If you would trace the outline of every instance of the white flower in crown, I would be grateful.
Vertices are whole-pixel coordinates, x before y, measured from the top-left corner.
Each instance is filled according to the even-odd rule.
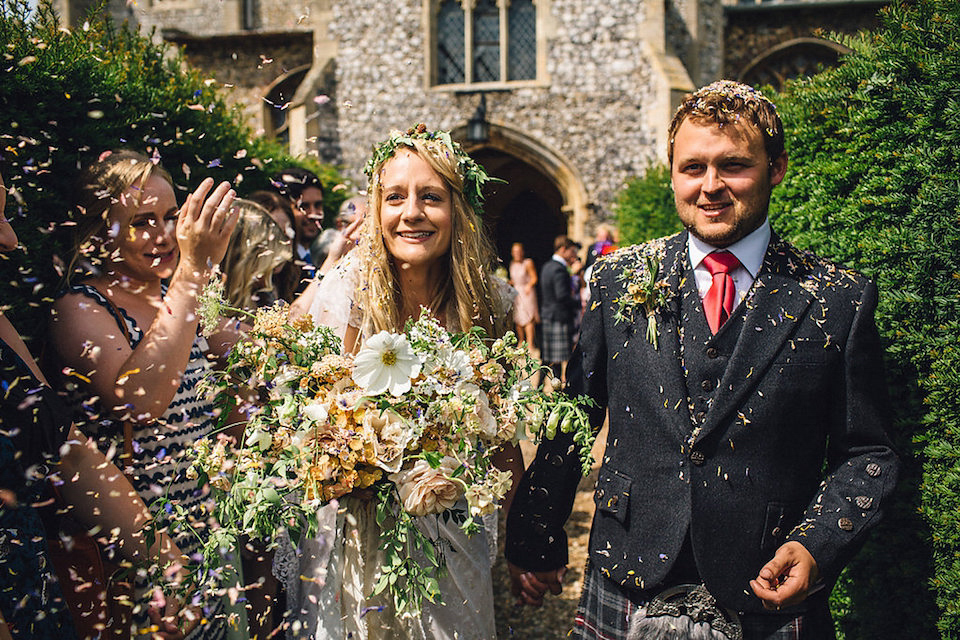
[[[410,390],[412,379],[420,374],[421,363],[405,336],[382,331],[367,340],[354,359],[353,379],[367,394],[376,395],[387,392],[394,396],[399,396]]]

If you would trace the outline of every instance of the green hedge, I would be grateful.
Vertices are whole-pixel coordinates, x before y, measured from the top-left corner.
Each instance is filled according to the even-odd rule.
[[[893,436],[904,463],[902,477],[882,523],[840,579],[831,601],[840,636],[848,640],[960,638],[960,265],[960,4],[953,0],[919,0],[897,3],[883,10],[877,32],[843,42],[854,50],[837,68],[791,84],[775,97],[786,127],[790,164],[786,179],[774,192],[771,208],[772,226],[796,244],[860,270],[877,282],[881,295],[876,318],[885,345],[888,379],[893,401]],[[630,230],[630,240],[646,240],[649,227],[660,228],[669,189],[653,170],[643,180],[631,182],[618,199],[622,228]]]
[[[630,180],[618,194],[615,201],[614,209],[616,213],[620,236],[620,246],[627,246],[675,233],[682,228],[676,213],[670,182],[670,167],[658,163],[648,168],[642,177]]]
[[[856,268],[874,279],[882,292],[876,318],[886,346],[889,380],[894,402],[894,435],[905,463],[903,477],[886,519],[848,571],[845,590],[849,612],[841,624],[848,638],[907,638],[960,637],[960,417],[956,395],[960,389],[958,313],[960,309],[960,109],[960,5],[953,0],[922,0],[895,4],[881,12],[881,26],[875,34],[845,43],[855,49],[838,68],[792,85],[776,99],[787,128],[791,167],[784,182],[775,192],[771,210],[775,226],[798,244]]]
[[[157,157],[173,176],[180,200],[206,176],[232,181],[240,194],[268,187],[270,174],[288,165],[306,166],[318,172],[326,186],[328,215],[333,215],[347,191],[331,189],[342,180],[336,169],[293,158],[275,143],[256,138],[242,122],[239,112],[229,107],[213,81],[186,67],[178,51],[103,20],[103,11],[93,12],[86,24],[71,31],[62,28],[47,0],[31,16],[26,0],[0,0],[0,153],[5,183],[15,189],[15,197],[8,197],[7,210],[24,248],[0,260],[0,293],[17,327],[29,337],[42,331],[45,309],[60,281],[59,267],[67,260],[68,228],[65,224],[73,199],[73,186],[79,168],[110,148],[127,147]]]

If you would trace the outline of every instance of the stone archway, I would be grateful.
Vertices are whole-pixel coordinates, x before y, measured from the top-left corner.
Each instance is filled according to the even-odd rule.
[[[523,242],[528,255],[538,267],[552,255],[554,238],[562,233],[583,242],[588,208],[582,181],[569,163],[558,153],[515,130],[491,123],[488,141],[478,144],[463,143],[465,150],[486,169],[489,174],[507,182],[491,184],[486,193],[485,210],[485,223],[498,254],[505,264],[509,263],[510,247],[513,242]],[[461,128],[452,132],[454,138],[463,139],[465,131]]]
[[[778,91],[782,91],[787,80],[793,78],[813,75],[823,68],[836,66],[839,56],[850,52],[850,49],[840,44],[818,38],[806,37],[794,39],[784,42],[750,61],[737,76],[741,81],[754,86],[771,85]]]

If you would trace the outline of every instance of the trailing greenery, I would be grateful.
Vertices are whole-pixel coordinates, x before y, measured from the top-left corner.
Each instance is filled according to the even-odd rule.
[[[770,212],[775,227],[799,245],[858,269],[876,281],[881,291],[876,320],[886,347],[888,376],[893,402],[893,434],[905,465],[897,493],[881,525],[849,568],[843,585],[847,611],[840,624],[847,638],[960,638],[960,414],[957,393],[960,388],[960,324],[960,273],[957,262],[960,250],[960,5],[953,0],[922,0],[891,5],[881,13],[881,25],[875,34],[844,42],[854,50],[837,68],[792,85],[776,100],[786,126],[791,168],[775,194]]]
[[[673,234],[682,228],[676,213],[670,182],[670,170],[667,165],[658,164],[648,168],[643,176],[630,180],[618,194],[614,205],[620,234],[620,246],[626,246]]]
[[[45,309],[59,285],[62,265],[68,262],[69,213],[73,203],[75,179],[79,168],[96,159],[105,150],[122,147],[140,151],[158,159],[173,177],[180,200],[205,177],[231,181],[241,194],[269,187],[269,175],[289,165],[306,166],[320,174],[326,188],[325,206],[331,218],[347,192],[331,188],[341,181],[337,170],[293,158],[274,142],[255,138],[238,113],[229,107],[214,81],[186,68],[178,51],[104,20],[102,10],[94,11],[83,27],[71,31],[62,27],[47,0],[30,16],[27,0],[0,0],[0,87],[0,171],[15,197],[8,197],[7,216],[11,218],[23,248],[0,260],[0,290],[20,331],[37,336],[43,329]]]

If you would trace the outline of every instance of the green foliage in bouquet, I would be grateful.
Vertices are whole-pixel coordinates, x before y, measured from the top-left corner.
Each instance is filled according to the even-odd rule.
[[[896,2],[881,12],[878,32],[843,42],[854,50],[837,68],[789,85],[783,95],[774,98],[785,123],[790,165],[785,181],[774,191],[771,211],[774,227],[798,245],[860,270],[878,283],[880,294],[877,322],[886,351],[888,380],[893,400],[894,438],[904,465],[899,486],[882,522],[841,580],[841,590],[834,602],[840,630],[847,638],[960,638],[960,433],[960,349],[960,277],[957,264],[960,247],[960,3],[950,0]]]
[[[620,246],[627,246],[674,234],[682,228],[676,212],[670,181],[670,169],[667,165],[658,164],[648,167],[642,177],[631,179],[617,195],[614,207],[617,215],[617,223],[620,234]]]
[[[34,338],[44,329],[46,309],[61,282],[69,251],[72,208],[77,193],[74,184],[80,168],[96,160],[104,150],[128,148],[157,159],[172,175],[180,200],[205,177],[231,181],[241,195],[268,187],[271,174],[288,165],[306,166],[318,172],[326,188],[324,203],[332,217],[347,191],[332,188],[342,181],[336,169],[293,158],[276,142],[256,137],[244,123],[241,113],[228,105],[217,81],[188,68],[176,49],[111,23],[102,11],[94,11],[81,27],[65,29],[47,0],[32,10],[27,0],[0,0],[0,48],[3,54],[0,77],[0,171],[12,193],[7,200],[7,214],[18,233],[24,254],[0,260],[0,287],[5,287],[4,299],[24,301],[10,310],[15,324]]]
[[[435,603],[439,597],[438,577],[445,568],[439,541],[428,538],[416,527],[415,516],[435,516],[455,523],[468,535],[480,530],[480,516],[493,512],[511,485],[511,473],[495,468],[492,456],[503,446],[525,438],[574,431],[588,471],[593,434],[584,408],[590,401],[557,393],[549,396],[529,383],[541,367],[511,333],[490,341],[481,329],[449,334],[426,309],[400,333],[381,332],[368,338],[356,354],[341,355],[339,342],[326,327],[315,328],[309,317],[289,321],[285,305],[257,310],[250,331],[233,348],[224,371],[209,378],[223,416],[239,405],[248,415],[243,442],[198,442],[194,468],[199,482],[209,483],[216,493],[215,514],[220,527],[205,550],[206,571],[221,561],[218,545],[243,537],[271,542],[279,529],[287,528],[295,541],[302,530],[311,536],[318,534],[317,508],[346,497],[375,494],[382,560],[374,594],[388,592],[399,615],[418,612],[424,598]],[[216,284],[202,294],[203,326],[212,327],[221,308]]]

